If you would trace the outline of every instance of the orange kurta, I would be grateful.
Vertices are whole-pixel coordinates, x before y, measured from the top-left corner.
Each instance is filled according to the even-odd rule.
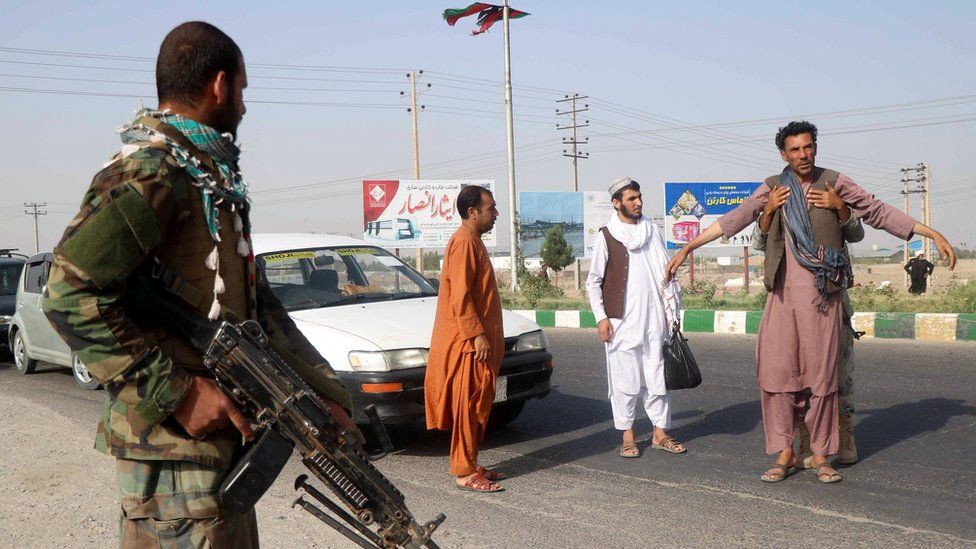
[[[486,249],[479,235],[462,225],[449,242],[445,253],[438,296],[438,301],[425,380],[425,404],[428,429],[451,430],[451,473],[460,476],[475,473],[477,466],[478,444],[483,436],[495,395],[495,382],[504,353],[504,339],[501,304],[494,272]],[[482,334],[487,338],[491,352],[487,363],[475,362],[473,338]]]

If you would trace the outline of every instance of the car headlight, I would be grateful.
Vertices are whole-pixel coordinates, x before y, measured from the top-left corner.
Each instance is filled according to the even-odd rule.
[[[12,316],[4,315],[0,315],[0,326],[6,325],[10,323],[12,319]]]
[[[421,367],[426,365],[429,353],[427,349],[416,348],[374,352],[358,351],[349,352],[349,363],[355,371],[367,371],[378,372]]]
[[[545,350],[547,347],[547,341],[543,331],[541,330],[520,335],[515,347],[515,352],[523,352],[541,350]]]

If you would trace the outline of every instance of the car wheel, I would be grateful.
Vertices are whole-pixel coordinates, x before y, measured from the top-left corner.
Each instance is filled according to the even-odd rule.
[[[20,330],[15,332],[13,340],[13,351],[15,365],[18,372],[22,374],[28,374],[33,373],[37,365],[37,361],[28,357],[26,344]]]
[[[513,402],[495,406],[492,410],[488,420],[487,429],[497,429],[505,426],[515,420],[523,410],[525,405],[525,400]]]
[[[93,377],[80,359],[76,354],[72,354],[72,367],[73,375],[77,384],[81,387],[87,390],[94,390],[100,388],[100,383]]]

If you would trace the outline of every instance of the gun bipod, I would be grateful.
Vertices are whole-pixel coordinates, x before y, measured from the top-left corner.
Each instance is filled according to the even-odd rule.
[[[295,489],[304,491],[340,518],[358,530],[365,538],[358,535],[310,503],[306,501],[300,496],[294,503],[300,505],[307,511],[361,546],[368,548],[384,548],[383,540],[375,533],[370,530],[342,508],[314,487],[307,483],[308,476],[303,474],[295,479]]]

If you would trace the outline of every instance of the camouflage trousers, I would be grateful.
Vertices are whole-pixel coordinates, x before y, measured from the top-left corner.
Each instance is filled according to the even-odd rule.
[[[852,377],[855,365],[853,351],[855,336],[854,330],[850,323],[849,319],[845,319],[841,331],[838,365],[838,405],[840,414],[853,414],[855,410],[853,402],[854,382]]]
[[[222,509],[217,492],[226,472],[187,461],[131,460],[119,458],[117,462],[117,476],[120,493],[121,510],[120,525],[120,549],[158,547],[162,549],[231,548],[259,548],[256,518],[253,509],[245,515]]]

